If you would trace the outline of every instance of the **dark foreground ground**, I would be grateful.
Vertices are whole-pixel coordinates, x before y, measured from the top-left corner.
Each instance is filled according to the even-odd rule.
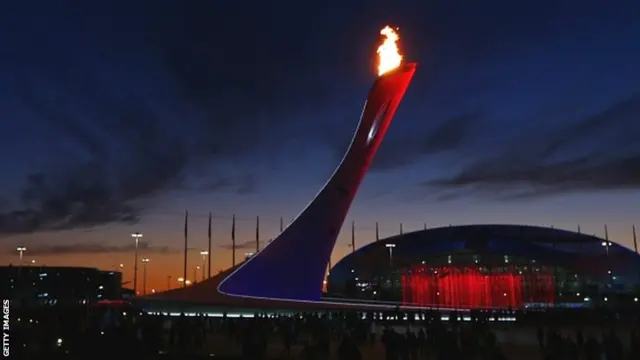
[[[491,327],[497,338],[499,346],[507,359],[520,360],[542,360],[547,356],[539,347],[536,337],[536,327],[519,325],[511,322],[511,324],[497,324]],[[215,335],[208,338],[204,349],[210,357],[236,359],[241,359],[241,343],[223,336]],[[374,346],[366,345],[359,347],[362,355],[362,359],[385,360],[386,351],[382,343],[378,340]],[[269,343],[267,349],[267,359],[287,359],[283,354],[283,346],[278,338],[274,338]],[[592,336],[599,339],[605,329],[598,327],[582,327],[581,331],[585,337]],[[304,353],[302,343],[293,347],[290,359],[307,359]],[[628,329],[617,329],[618,336],[623,340],[625,347],[630,345],[626,341],[631,336]],[[564,335],[572,338],[575,334],[576,328],[566,327],[558,330]],[[337,359],[336,355],[339,342],[335,339],[331,344],[331,359]],[[426,360],[437,359],[433,354],[427,354],[427,356],[419,358]],[[398,333],[403,333],[407,330],[403,327],[397,327]]]
[[[509,324],[496,324],[490,328],[495,333],[500,348],[506,359],[523,360],[544,360],[546,355],[537,344],[535,327],[511,323]],[[146,359],[214,359],[225,360],[246,359],[242,354],[242,345],[240,340],[221,333],[212,333],[206,337],[201,350],[190,354],[163,351],[156,355],[140,355],[134,356],[137,360]],[[339,343],[338,339],[331,340],[331,354],[329,358],[317,358],[311,354],[305,353],[305,344],[311,340],[303,336],[293,348],[288,356],[284,354],[284,349],[281,339],[275,334],[268,339],[266,355],[265,359],[289,359],[294,360],[301,359],[337,359],[337,350]],[[385,346],[378,340],[374,345],[366,344],[359,347],[362,356],[361,359],[384,360],[386,355]],[[87,355],[73,354],[73,351],[50,354],[57,359],[85,359]],[[581,330],[585,336],[601,337],[604,329],[600,327],[582,327]],[[126,348],[121,348],[120,356],[106,357],[98,352],[93,357],[97,359],[112,359],[119,360],[133,354],[128,354]],[[623,328],[619,328],[615,330],[626,346],[628,346],[625,340],[629,338],[629,331]],[[574,336],[576,328],[565,327],[558,330],[564,335],[569,337]],[[411,360],[426,360],[437,359],[433,354],[427,354]],[[406,332],[406,327],[397,327],[397,332],[402,333]],[[122,344],[111,344],[116,348]],[[28,357],[33,359],[43,357]]]

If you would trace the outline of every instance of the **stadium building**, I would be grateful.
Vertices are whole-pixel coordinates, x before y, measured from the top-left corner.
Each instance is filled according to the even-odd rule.
[[[368,244],[342,259],[330,270],[327,287],[329,295],[364,300],[390,301],[403,304],[449,308],[524,308],[554,306],[593,306],[637,304],[640,280],[640,254],[610,241],[589,235],[551,228],[513,225],[471,225],[437,228],[398,235]]]

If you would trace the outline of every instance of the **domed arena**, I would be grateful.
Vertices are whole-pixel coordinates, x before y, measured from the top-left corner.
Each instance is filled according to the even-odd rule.
[[[328,296],[444,308],[494,308],[515,309],[556,306],[571,307],[623,306],[637,304],[640,290],[640,255],[632,250],[608,240],[585,234],[552,228],[514,225],[470,225],[436,228],[398,235],[368,244],[342,259],[329,272],[327,288]]]

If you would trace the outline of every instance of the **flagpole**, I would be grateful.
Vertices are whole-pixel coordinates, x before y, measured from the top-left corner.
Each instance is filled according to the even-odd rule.
[[[608,274],[609,286],[612,286],[613,279],[612,272],[612,265],[609,259],[610,259],[609,255],[610,249],[609,250],[610,245],[608,233],[608,227],[606,223],[604,226],[605,238],[605,242],[606,260],[608,268]]]
[[[183,287],[186,287],[187,283],[187,271],[188,253],[187,255],[188,247],[188,210],[185,210],[185,214],[184,235],[184,253],[183,274]]]
[[[638,247],[636,234],[636,230],[635,225],[632,225],[632,230],[634,249],[635,253],[638,254]],[[640,275],[639,273],[637,280],[640,279]]]
[[[212,277],[211,276],[211,266],[212,260],[211,262],[212,250],[212,215],[210,211],[209,215],[208,230],[208,254],[207,252],[208,260],[208,269],[207,267],[208,278]]]
[[[259,216],[257,216],[256,219],[256,254],[260,251],[259,234],[260,225]]]
[[[553,276],[552,280],[554,296],[554,306],[556,302],[555,299],[555,295],[558,289],[557,290],[558,284],[558,265],[554,263],[552,275]],[[551,246],[555,254],[556,244],[556,239],[557,238],[553,237],[552,238]]]
[[[352,252],[355,252],[355,221],[352,221],[352,238],[351,240]]]
[[[235,231],[235,226],[236,228],[235,222],[236,222],[235,218],[235,214],[233,214],[232,221],[232,230],[231,234],[232,244],[232,267],[235,267],[236,263],[236,250]]]
[[[634,224],[632,227],[633,235],[633,239],[634,249],[637,254],[638,252],[638,247],[636,235],[636,229]]]

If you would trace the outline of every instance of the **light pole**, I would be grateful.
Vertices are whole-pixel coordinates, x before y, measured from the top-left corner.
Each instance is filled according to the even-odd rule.
[[[608,241],[604,241],[600,244],[605,248],[605,253],[607,257],[609,254],[609,247],[612,246],[612,243]]]
[[[385,245],[386,248],[388,248],[389,254],[389,261],[390,271],[389,271],[391,278],[391,287],[392,291],[395,290],[395,285],[394,287],[395,282],[395,278],[393,276],[393,249],[394,249],[396,245],[392,243],[390,243]]]
[[[195,283],[197,278],[197,270],[201,269],[200,268],[199,264],[198,266],[196,266],[193,270],[193,280],[194,278],[193,282]]]
[[[22,267],[23,259],[23,253],[27,250],[25,246],[20,246],[16,248],[19,253],[19,266]]]
[[[140,260],[143,264],[143,295],[146,295],[146,289],[147,271],[147,265],[150,261],[150,259],[148,258],[144,258]]]
[[[202,281],[206,280],[205,279],[206,260],[208,255],[209,255],[209,252],[205,250],[204,250],[200,252],[200,254],[202,257],[203,262],[202,267]],[[211,277],[211,274],[208,274],[208,277]]]
[[[612,287],[612,274],[611,265],[609,259],[609,247],[613,245],[610,241],[606,240],[601,243],[601,244],[605,249],[605,253],[607,266],[608,282],[609,287]]]
[[[135,241],[134,266],[134,280],[133,278],[134,295],[137,295],[137,283],[138,261],[138,255],[139,241],[143,236],[143,234],[136,232],[131,234]]]
[[[394,244],[386,244],[385,247],[387,247],[389,251],[389,264],[392,269],[393,266],[393,247],[394,249],[396,245]]]
[[[167,278],[167,291],[171,289],[171,277],[172,279],[171,275],[168,275]]]

